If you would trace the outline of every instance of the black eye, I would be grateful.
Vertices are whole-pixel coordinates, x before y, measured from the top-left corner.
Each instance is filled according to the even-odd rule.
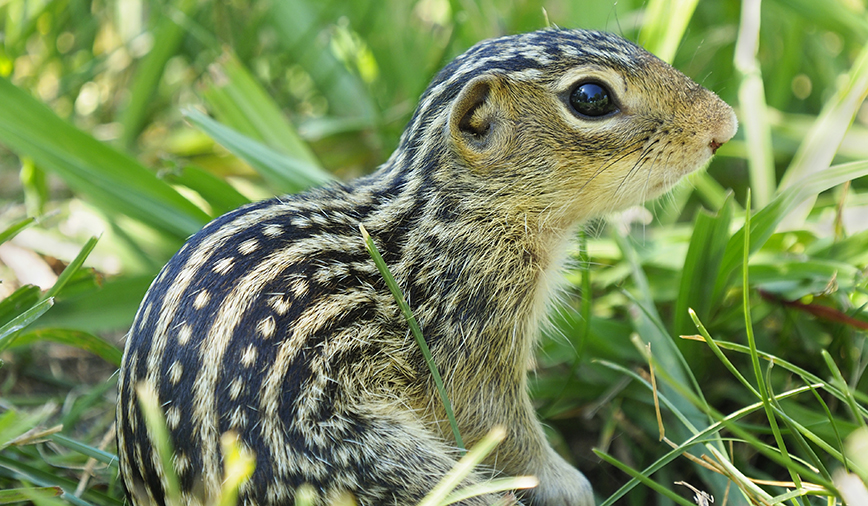
[[[612,113],[618,109],[614,101],[607,88],[599,84],[591,82],[587,82],[576,87],[571,93],[569,99],[570,104],[576,112],[582,115],[590,117],[600,117]]]

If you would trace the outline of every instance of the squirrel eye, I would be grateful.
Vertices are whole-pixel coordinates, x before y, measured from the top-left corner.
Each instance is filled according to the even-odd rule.
[[[619,110],[606,87],[599,84],[591,82],[586,82],[576,87],[571,93],[569,99],[569,103],[575,111],[584,116],[593,117],[600,117]]]

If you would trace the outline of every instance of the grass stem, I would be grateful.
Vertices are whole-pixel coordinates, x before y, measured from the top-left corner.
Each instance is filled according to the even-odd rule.
[[[407,321],[411,331],[422,353],[433,379],[442,402],[458,447],[462,455],[465,453],[465,447],[459,431],[452,407],[445,389],[442,379],[432,355],[419,326],[396,281],[364,226],[360,224],[360,230],[368,252],[376,265]]]

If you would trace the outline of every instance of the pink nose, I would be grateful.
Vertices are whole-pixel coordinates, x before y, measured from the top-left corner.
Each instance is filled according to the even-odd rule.
[[[715,154],[718,148],[724,144],[724,142],[719,142],[716,140],[712,140],[709,144],[710,149],[711,147],[712,154]]]

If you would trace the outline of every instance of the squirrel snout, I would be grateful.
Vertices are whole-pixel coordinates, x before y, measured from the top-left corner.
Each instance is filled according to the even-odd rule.
[[[716,101],[726,110],[719,115],[720,119],[708,145],[711,150],[712,154],[716,154],[717,149],[730,140],[736,133],[738,126],[738,120],[732,108],[715,96]]]

